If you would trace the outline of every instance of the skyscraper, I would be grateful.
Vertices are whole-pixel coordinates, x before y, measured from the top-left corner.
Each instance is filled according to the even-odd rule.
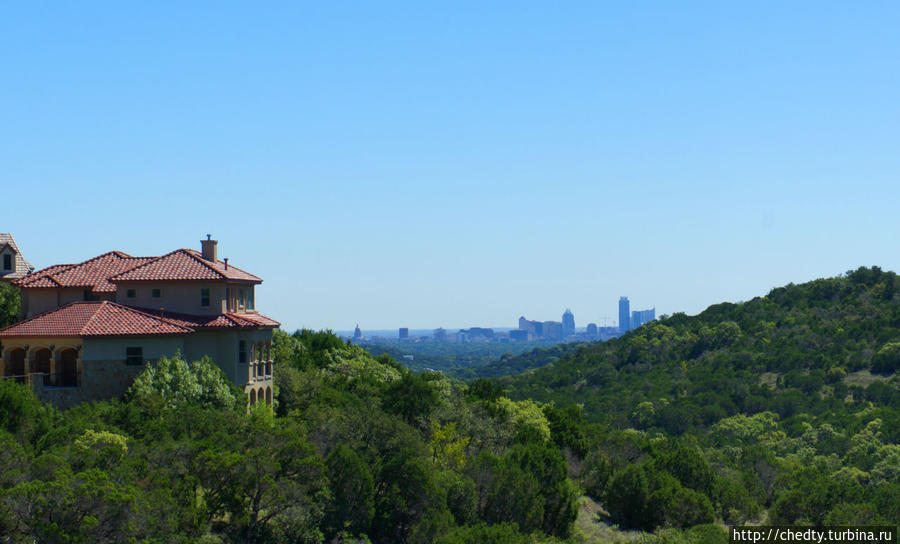
[[[356,342],[357,341],[361,340],[362,336],[361,331],[357,323],[355,330],[354,331],[353,338]]]
[[[623,334],[631,328],[630,302],[627,296],[622,296],[619,300],[619,328],[620,334]]]
[[[644,324],[654,320],[655,318],[655,308],[650,308],[652,309],[638,311],[638,310],[632,312],[631,317],[631,329],[637,328]]]
[[[632,311],[631,316],[631,329],[638,328],[643,324],[642,316],[643,318],[643,312],[639,311]]]
[[[575,328],[574,315],[568,307],[562,317],[562,330],[563,338],[575,334]]]

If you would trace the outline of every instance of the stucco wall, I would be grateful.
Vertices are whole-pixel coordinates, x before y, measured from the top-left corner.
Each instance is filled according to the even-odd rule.
[[[142,347],[144,359],[153,360],[165,356],[172,356],[178,352],[185,353],[184,337],[180,336],[172,337],[142,337],[138,336],[124,338],[120,337],[110,338],[85,338],[83,352],[81,357],[83,361],[112,360],[118,360],[125,361],[127,347]]]
[[[117,284],[116,301],[121,304],[156,309],[163,308],[168,311],[198,315],[217,315],[225,312],[225,284],[221,282],[125,282]],[[210,304],[207,308],[201,305],[201,291],[204,287],[210,289]],[[152,289],[160,289],[162,294],[159,298],[152,297]],[[127,298],[127,292],[130,288],[135,290],[135,298]]]
[[[84,289],[76,288],[69,288],[65,289],[28,289],[26,316],[29,317],[61,306],[69,303],[84,300]]]

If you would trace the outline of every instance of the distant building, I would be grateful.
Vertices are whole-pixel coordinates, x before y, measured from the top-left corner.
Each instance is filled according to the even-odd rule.
[[[358,324],[357,324],[354,331],[353,338],[354,341],[358,341],[362,339],[362,334]]]
[[[459,332],[465,336],[466,341],[472,342],[475,341],[488,341],[494,338],[494,330],[489,328],[471,327],[473,328],[460,330]]]
[[[438,328],[433,330],[433,337],[436,341],[443,342],[445,341],[447,337],[446,330],[443,328]]]
[[[622,296],[619,300],[619,330],[622,335],[633,327],[631,327],[630,310],[630,303],[627,296]]]
[[[655,308],[651,308],[651,309],[639,311],[633,311],[631,318],[631,324],[632,328],[636,328],[655,319]]]
[[[33,271],[34,267],[24,259],[12,235],[8,233],[0,233],[0,281],[12,281],[20,279]]]
[[[563,323],[551,321],[547,321],[543,323],[543,331],[544,333],[543,337],[549,340],[563,340]]]
[[[398,333],[400,339],[408,339],[409,337],[409,329],[405,327],[401,327],[403,328],[399,328]]]
[[[594,323],[589,323],[587,326],[586,331],[587,335],[595,337],[598,336],[598,328],[596,324]]]
[[[529,331],[521,329],[514,329],[509,332],[509,339],[512,341],[522,342],[526,342],[530,340],[530,335]]]
[[[532,339],[539,339],[544,337],[544,328],[542,323],[537,321],[531,321],[523,317],[519,317],[519,329],[527,331],[530,335]]]
[[[562,317],[562,336],[567,337],[575,334],[575,325],[574,316],[570,309],[567,308]]]

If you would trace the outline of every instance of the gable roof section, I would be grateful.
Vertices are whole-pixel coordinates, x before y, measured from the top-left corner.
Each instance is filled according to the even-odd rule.
[[[18,278],[24,276],[34,270],[34,268],[24,257],[18,247],[13,237],[10,233],[0,233],[0,252],[4,247],[8,247],[13,251],[16,261],[16,273],[4,275],[5,278]]]
[[[187,249],[180,249],[111,277],[109,281],[113,282],[144,281],[226,280],[256,283],[261,283],[262,279],[231,265],[226,265],[221,261],[212,262],[204,259],[199,251]]]
[[[29,336],[52,337],[136,336],[159,335],[180,335],[194,332],[191,328],[161,317],[108,301],[98,302],[74,302],[56,309],[46,312],[0,330],[0,338]]]
[[[274,328],[280,326],[280,323],[268,317],[258,313],[242,312],[231,312],[215,315],[197,315],[185,314],[141,308],[141,311],[150,314],[157,315],[179,325],[193,329],[251,328]]]
[[[134,257],[119,251],[112,251],[74,265],[54,265],[23,278],[16,284],[22,288],[86,288],[98,293],[112,293],[116,291],[116,286],[108,281],[110,277],[146,263],[154,259],[153,257]]]

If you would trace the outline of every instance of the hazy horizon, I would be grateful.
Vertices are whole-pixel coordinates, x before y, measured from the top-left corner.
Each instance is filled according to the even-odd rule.
[[[4,37],[0,183],[5,204],[0,232],[12,232],[26,258],[38,267],[84,260],[110,250],[157,256],[181,247],[196,248],[208,232],[219,241],[219,256],[265,280],[257,291],[257,308],[290,330],[301,328],[344,330],[358,323],[384,331],[404,324],[513,325],[518,316],[555,321],[570,307],[578,324],[616,322],[618,296],[630,296],[632,308],[695,314],[712,304],[752,299],[786,283],[800,283],[870,265],[900,271],[897,181],[900,176],[899,4],[783,3],[744,5],[700,2],[654,5],[476,3],[360,5],[273,3],[262,9],[235,3],[160,3],[138,6],[113,3],[58,5],[17,4],[0,7],[0,32]]]

